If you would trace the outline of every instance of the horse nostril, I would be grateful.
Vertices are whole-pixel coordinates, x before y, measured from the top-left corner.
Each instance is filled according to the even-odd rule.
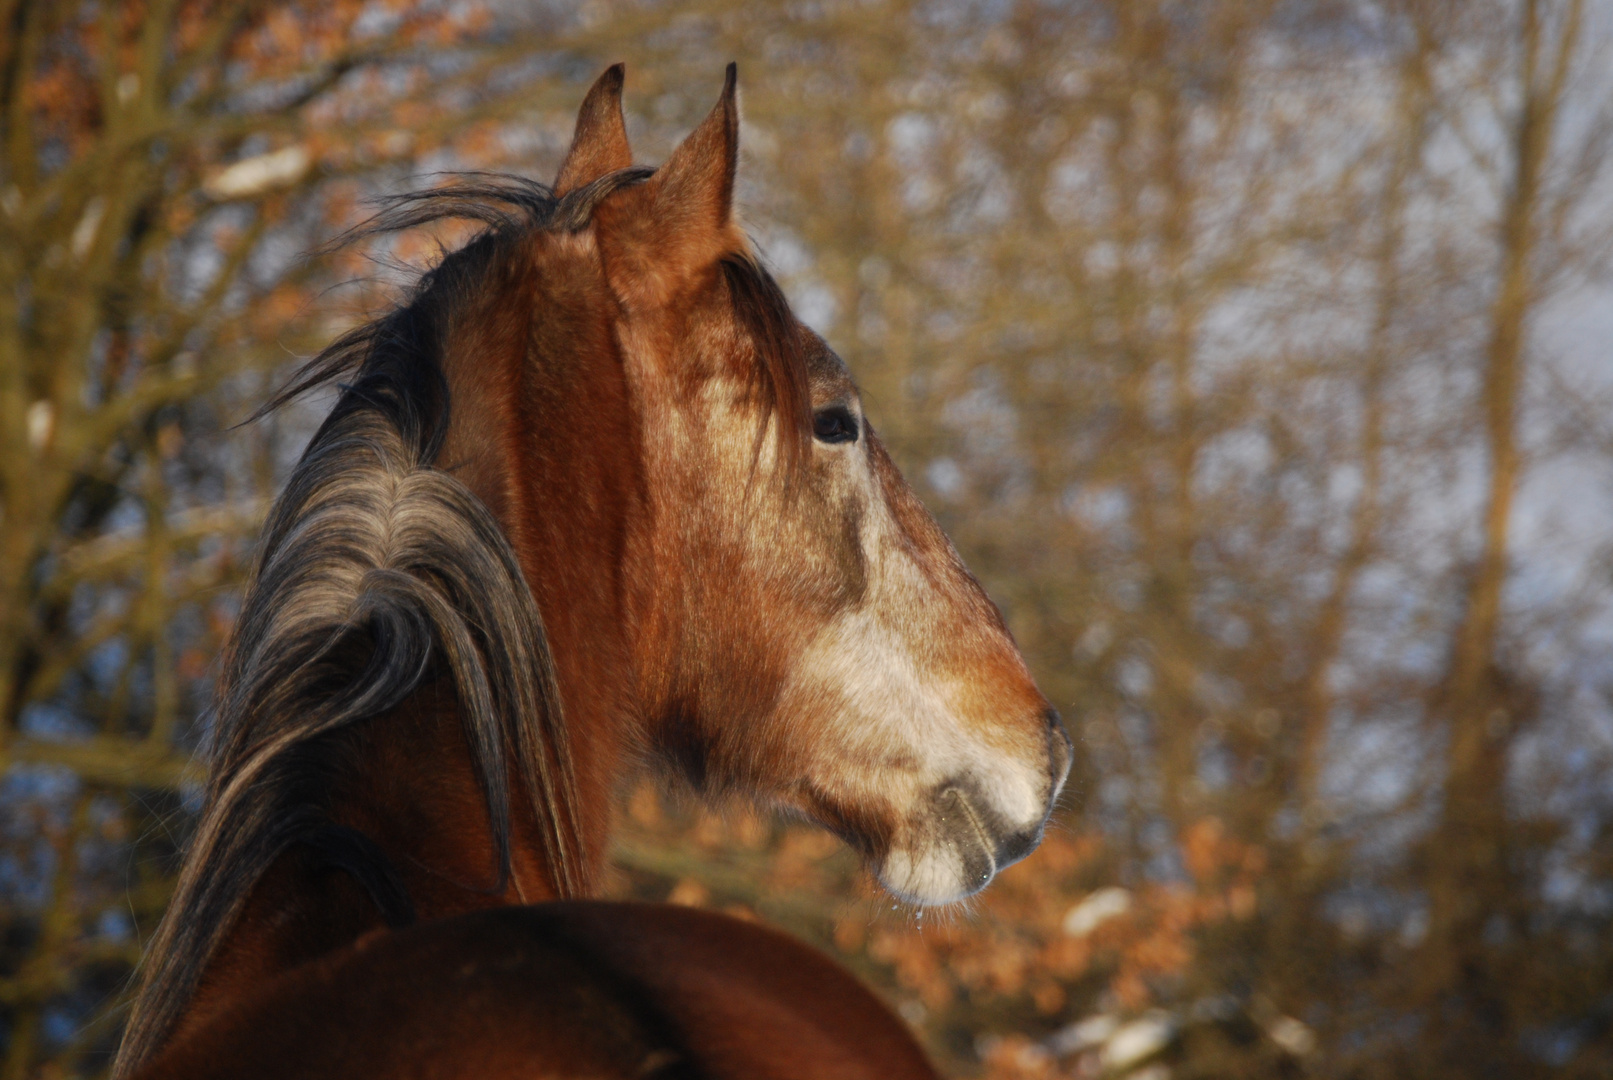
[[[1012,835],[999,842],[995,854],[995,867],[999,871],[1021,860],[1036,848],[1041,838],[1041,829],[1037,828]]]

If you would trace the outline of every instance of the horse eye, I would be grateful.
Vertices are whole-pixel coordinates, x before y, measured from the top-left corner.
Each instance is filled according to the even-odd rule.
[[[813,423],[814,436],[820,441],[833,444],[856,441],[859,434],[857,419],[843,406],[836,405],[819,410],[814,414]]]

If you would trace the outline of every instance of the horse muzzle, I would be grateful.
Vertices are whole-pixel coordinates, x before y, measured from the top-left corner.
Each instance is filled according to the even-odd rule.
[[[924,906],[958,902],[984,888],[998,873],[1029,855],[1039,844],[1067,777],[1073,758],[1073,746],[1055,710],[1046,710],[1046,763],[1033,788],[1023,775],[1004,777],[1000,771],[964,770],[932,787],[919,811],[910,817],[906,833],[885,854],[877,870],[883,886],[901,899]]]

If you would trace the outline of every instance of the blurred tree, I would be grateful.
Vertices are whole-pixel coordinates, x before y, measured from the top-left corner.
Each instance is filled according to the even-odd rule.
[[[1027,943],[1076,948],[1011,905],[1012,884],[984,897],[970,945],[1026,958],[1022,978],[980,980],[947,930],[879,946],[923,1001],[967,1000],[929,1019],[937,1043],[961,1069],[981,1028],[1050,1032],[1085,1009],[1116,1020],[1164,1007],[1175,1066],[1186,1075],[1261,1075],[1288,1070],[1436,1075],[1596,1074],[1609,1068],[1606,864],[1603,716],[1572,705],[1605,687],[1606,543],[1598,538],[1573,556],[1579,591],[1518,590],[1512,500],[1588,447],[1557,419],[1586,397],[1527,372],[1576,363],[1536,327],[1607,268],[1608,10],[1574,3],[1193,4],[908,5],[739,14],[722,4],[668,36],[656,65],[672,65],[706,34],[731,50],[757,49],[773,68],[746,108],[767,185],[759,204],[798,233],[765,232],[871,391],[873,415],[1000,601],[1051,693],[1081,720],[1088,760],[1079,836],[1103,843],[1061,886],[1051,857],[1023,868],[1053,899],[1121,881],[1130,888],[1112,962],[1056,961]],[[1247,848],[1257,901],[1203,905],[1193,839],[1217,830]],[[1103,1046],[1054,1038],[1028,1057],[1000,1043],[993,1068],[1116,1070]],[[1148,929],[1155,919],[1192,930],[1169,947]],[[1542,663],[1535,643],[1548,640],[1575,658]],[[1607,484],[1605,456],[1575,483]],[[1561,800],[1572,773],[1591,802]],[[1050,1064],[1047,1046],[1084,1049]]]
[[[1613,9],[1603,0],[1014,0],[1000,4],[882,0],[795,5],[597,0],[576,9],[507,2],[0,1],[0,685],[5,776],[0,792],[0,1006],[8,1076],[96,1073],[117,1030],[112,999],[162,901],[195,775],[188,758],[256,518],[306,431],[308,413],[230,432],[286,355],[316,349],[445,237],[400,237],[379,263],[299,260],[407,173],[478,166],[551,174],[584,82],[609,61],[629,61],[629,120],[639,160],[655,162],[708,106],[722,62],[741,61],[751,224],[802,311],[852,362],[881,430],[1004,610],[1084,751],[1067,809],[1043,849],[962,913],[891,912],[832,840],[737,809],[723,817],[637,787],[627,800],[616,891],[767,918],[820,941],[886,990],[951,1072],[1000,1076],[1601,1076],[1613,1072],[1613,811],[1608,725],[1606,488],[1613,458],[1605,343],[1568,332],[1609,295]]]

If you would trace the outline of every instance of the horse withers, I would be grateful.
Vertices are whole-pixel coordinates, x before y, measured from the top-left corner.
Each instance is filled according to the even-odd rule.
[[[1036,845],[1068,771],[1072,747],[993,606],[885,454],[842,361],[794,316],[732,216],[739,124],[732,64],[717,106],[658,170],[633,165],[623,123],[619,64],[589,91],[556,184],[487,177],[394,199],[360,234],[470,217],[486,227],[427,274],[395,310],[335,342],[271,405],[331,380],[343,388],[272,511],[220,684],[205,805],[172,902],[149,950],[116,1076],[262,1075],[891,1077],[932,1075],[907,1029],[840,967],[781,934],[709,913],[593,900],[606,855],[614,793],[643,761],[675,773],[709,798],[743,797],[817,821],[853,846],[892,895],[916,905],[946,904],[971,895]]]

